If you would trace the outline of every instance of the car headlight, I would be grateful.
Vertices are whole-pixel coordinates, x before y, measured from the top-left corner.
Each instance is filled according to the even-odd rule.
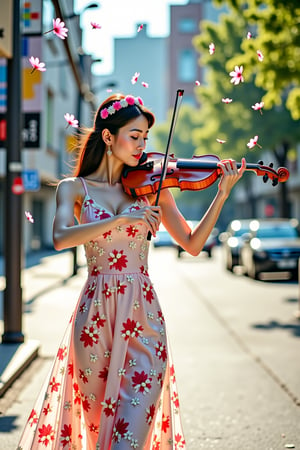
[[[229,247],[234,248],[236,248],[238,246],[238,242],[239,243],[237,238],[235,237],[230,237],[227,242],[228,242]]]

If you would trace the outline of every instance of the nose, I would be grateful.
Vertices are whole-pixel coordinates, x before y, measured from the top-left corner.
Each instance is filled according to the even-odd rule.
[[[146,147],[146,140],[144,138],[140,138],[138,148],[144,150]]]

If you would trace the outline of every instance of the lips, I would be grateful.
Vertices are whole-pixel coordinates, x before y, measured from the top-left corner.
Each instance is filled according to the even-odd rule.
[[[142,152],[135,155],[133,155],[134,158],[138,160],[141,158],[142,154],[142,153]]]

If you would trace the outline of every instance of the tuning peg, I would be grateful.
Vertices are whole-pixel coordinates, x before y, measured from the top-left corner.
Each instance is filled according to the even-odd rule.
[[[273,178],[272,182],[272,186],[276,186],[278,183],[278,178]]]
[[[265,184],[268,180],[269,179],[268,174],[264,174],[263,177],[263,181]]]
[[[261,160],[259,160],[258,163],[259,165],[263,165],[263,161]]]
[[[270,168],[273,168],[274,165],[272,161],[269,165]]]

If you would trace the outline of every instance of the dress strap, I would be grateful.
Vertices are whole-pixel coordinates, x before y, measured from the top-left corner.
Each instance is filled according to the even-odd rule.
[[[79,178],[81,181],[84,188],[85,194],[88,195],[88,192],[85,180],[83,179],[85,178],[80,177]]]

